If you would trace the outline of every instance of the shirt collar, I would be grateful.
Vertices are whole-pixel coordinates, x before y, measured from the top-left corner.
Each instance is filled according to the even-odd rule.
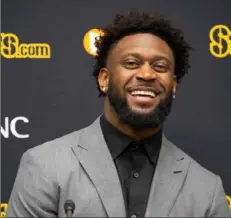
[[[134,140],[119,130],[115,127],[106,119],[105,115],[100,116],[100,123],[105,140],[108,146],[108,147],[113,159],[116,159]],[[150,160],[154,163],[156,163],[156,162],[161,145],[162,139],[162,129],[152,136],[143,140],[136,142],[142,146],[143,145],[148,156]]]

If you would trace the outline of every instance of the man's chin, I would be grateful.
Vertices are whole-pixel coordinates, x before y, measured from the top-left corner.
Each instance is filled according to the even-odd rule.
[[[149,116],[153,114],[155,112],[156,108],[157,107],[152,108],[148,107],[133,107],[129,105],[130,113],[131,113],[135,115],[145,116]]]
[[[155,111],[147,108],[138,108],[133,109],[129,108],[129,110],[125,113],[120,113],[119,116],[121,120],[122,121],[130,126],[134,128],[140,129],[141,128],[151,128],[159,126],[157,125],[156,124]]]
[[[123,122],[128,125],[134,128],[135,129],[141,129],[152,128],[158,128],[160,123],[153,119],[153,116],[149,114],[131,113],[127,116],[123,116],[121,117],[122,122]]]

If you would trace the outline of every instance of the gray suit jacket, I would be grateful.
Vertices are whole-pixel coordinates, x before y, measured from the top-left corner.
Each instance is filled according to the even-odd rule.
[[[35,147],[30,149],[23,154],[17,175],[10,198],[6,217],[65,217],[64,206],[64,202],[68,199],[72,199],[75,203],[76,207],[73,217],[126,217],[124,201],[120,182],[115,165],[108,149],[100,128],[99,119],[98,117],[95,122],[88,127]],[[163,141],[157,165],[150,192],[146,213],[145,217],[231,217],[231,215],[220,178],[202,167],[196,162],[170,142],[163,135]]]

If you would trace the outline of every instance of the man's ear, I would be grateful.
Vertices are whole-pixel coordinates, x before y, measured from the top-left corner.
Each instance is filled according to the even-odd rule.
[[[98,79],[99,86],[101,91],[105,93],[107,92],[109,80],[109,72],[107,68],[101,68],[99,72]]]

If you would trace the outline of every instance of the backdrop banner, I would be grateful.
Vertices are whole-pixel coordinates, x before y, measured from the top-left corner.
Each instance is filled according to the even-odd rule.
[[[83,1],[67,0],[42,0],[38,1],[22,0],[2,0],[1,4],[2,10],[1,55],[2,65],[2,76],[1,151],[1,216],[4,216],[22,154],[28,149],[40,144],[89,125],[103,110],[103,99],[99,98],[95,80],[92,74],[95,53],[94,38],[102,33],[97,27],[112,22],[116,13],[125,12],[132,9],[149,12],[157,12],[172,21],[173,25],[183,30],[186,38],[194,49],[191,56],[191,62],[192,68],[179,85],[171,114],[165,124],[166,134],[168,138],[202,165],[213,172],[221,176],[228,201],[231,205],[231,138],[231,103],[230,99],[231,89],[231,1],[206,0],[202,1],[161,0],[95,1],[87,0]]]

